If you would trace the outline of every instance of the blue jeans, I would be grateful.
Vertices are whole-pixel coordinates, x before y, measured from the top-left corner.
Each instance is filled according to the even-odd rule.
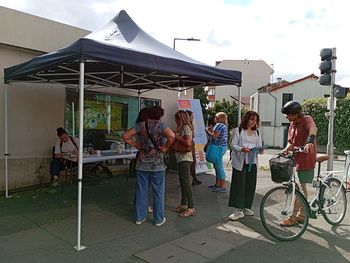
[[[227,150],[227,147],[225,146],[219,146],[220,150],[221,150],[219,158],[219,162],[213,164],[215,170],[216,176],[218,179],[223,180],[225,179],[226,175],[224,167],[223,158]]]
[[[148,211],[148,192],[151,184],[153,195],[153,218],[155,224],[163,222],[164,216],[164,205],[165,183],[165,171],[146,171],[136,170],[137,177],[136,196],[136,221],[141,221],[147,217]]]

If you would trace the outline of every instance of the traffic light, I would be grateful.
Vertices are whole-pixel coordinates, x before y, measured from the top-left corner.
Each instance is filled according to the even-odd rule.
[[[334,94],[335,98],[342,99],[340,98],[345,98],[347,94],[349,89],[347,88],[345,88],[339,85],[334,85]]]
[[[331,48],[325,48],[320,51],[321,61],[319,67],[321,74],[320,78],[319,76],[319,81],[320,85],[328,86],[331,85],[331,73],[333,72],[335,73],[336,71],[332,69],[332,60],[334,60],[337,58],[331,53],[333,53]]]

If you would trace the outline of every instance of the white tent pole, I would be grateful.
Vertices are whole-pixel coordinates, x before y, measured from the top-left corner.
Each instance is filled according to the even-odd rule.
[[[242,111],[241,106],[241,86],[239,86],[238,89],[238,100],[239,98],[238,105],[238,126],[241,122],[241,109]]]
[[[79,90],[79,143],[78,166],[78,183],[77,218],[77,244],[74,248],[78,251],[83,250],[87,247],[85,246],[81,246],[81,220],[82,186],[82,182],[83,160],[83,133],[84,111],[84,63],[82,60],[80,63],[80,67]]]
[[[5,185],[6,189],[5,190],[5,194],[6,198],[9,198],[10,197],[8,191],[8,159],[9,155],[8,150],[8,106],[7,89],[8,89],[7,85],[5,85],[4,94],[4,129],[5,151],[4,155],[5,157]]]
[[[140,112],[141,108],[141,93],[139,88],[138,93],[138,112]]]
[[[72,104],[72,136],[75,137],[75,105],[73,101]]]

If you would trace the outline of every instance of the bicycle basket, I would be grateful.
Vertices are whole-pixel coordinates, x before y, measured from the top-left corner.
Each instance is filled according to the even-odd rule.
[[[269,160],[271,174],[271,178],[273,182],[280,183],[284,182],[289,181],[293,173],[293,170],[294,162],[292,159],[281,156],[276,156]]]

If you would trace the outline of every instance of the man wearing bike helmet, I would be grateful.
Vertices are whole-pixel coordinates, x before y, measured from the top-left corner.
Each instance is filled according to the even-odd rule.
[[[304,151],[295,154],[296,168],[297,174],[305,196],[307,199],[307,192],[306,183],[312,183],[314,175],[314,169],[316,161],[316,140],[317,128],[313,118],[311,116],[305,115],[302,111],[302,107],[298,101],[289,101],[282,107],[281,111],[291,123],[288,132],[288,142],[286,146],[283,150],[283,153],[287,153],[295,147],[299,147],[304,146]],[[287,226],[295,224],[295,220],[303,220],[303,215],[298,215],[293,221],[292,217],[288,219],[284,220],[283,224]]]

